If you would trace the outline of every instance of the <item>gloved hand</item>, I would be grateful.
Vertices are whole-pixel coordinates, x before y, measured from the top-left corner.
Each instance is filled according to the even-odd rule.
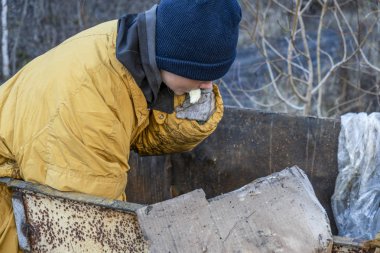
[[[196,120],[201,124],[207,121],[215,111],[215,97],[214,92],[210,89],[201,89],[201,96],[198,101],[194,103],[190,103],[190,97],[188,93],[183,105],[179,106],[175,108],[177,118],[184,119]]]

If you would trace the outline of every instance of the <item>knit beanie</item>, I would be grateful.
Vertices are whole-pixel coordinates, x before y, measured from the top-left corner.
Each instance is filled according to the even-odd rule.
[[[241,10],[237,0],[161,0],[157,8],[156,31],[156,60],[158,68],[190,79],[206,81],[211,81],[221,78],[228,70],[232,64],[236,56],[236,48],[238,39],[239,27],[239,23],[241,19]]]

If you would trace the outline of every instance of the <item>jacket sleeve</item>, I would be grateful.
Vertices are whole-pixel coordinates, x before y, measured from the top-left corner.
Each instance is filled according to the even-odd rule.
[[[150,115],[149,124],[138,137],[133,145],[133,149],[142,155],[156,155],[170,153],[189,151],[201,142],[215,130],[223,115],[223,102],[219,90],[215,84],[213,90],[215,97],[215,111],[208,121],[203,124],[199,124],[196,120],[190,120],[178,119],[175,112],[168,114],[158,111],[153,110]],[[175,107],[183,103],[186,96],[175,96]]]

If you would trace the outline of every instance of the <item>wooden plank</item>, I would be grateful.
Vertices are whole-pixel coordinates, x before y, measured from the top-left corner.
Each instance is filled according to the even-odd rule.
[[[145,207],[137,211],[139,223],[145,238],[150,242],[150,252],[187,252],[191,253],[196,252],[221,252],[221,247],[215,226],[212,220],[208,207],[208,202],[205,197],[205,193],[201,190],[195,190],[195,191],[185,194],[173,199]]]
[[[304,173],[295,166],[264,178],[256,180],[240,189],[216,198],[210,202],[210,209],[214,221],[219,221],[216,225],[222,239],[225,252],[258,252],[262,253],[283,252],[305,253],[328,252],[332,244],[332,237],[328,217],[315,196],[312,186]]]
[[[150,243],[152,252],[258,252],[263,253],[282,252],[305,253],[331,252],[332,238],[329,222],[325,211],[318,201],[307,177],[299,168],[293,167],[260,179],[256,180],[240,189],[213,199],[209,203],[205,197],[205,193],[201,190],[197,190],[173,199],[142,208],[137,211],[138,219],[144,235]]]
[[[62,192],[44,185],[17,180],[2,180],[12,191],[12,201],[19,243],[23,252],[47,252],[51,253],[66,252],[148,252],[148,245],[143,236],[137,220],[136,210],[142,206],[131,203],[72,192]]]

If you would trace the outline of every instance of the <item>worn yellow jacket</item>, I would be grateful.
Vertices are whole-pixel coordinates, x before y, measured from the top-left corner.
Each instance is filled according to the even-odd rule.
[[[218,89],[214,87],[216,98],[216,112],[203,126],[194,121],[177,119],[175,113],[169,114],[157,111],[149,111],[143,94],[125,67],[116,59],[115,52],[117,21],[110,21],[80,33],[29,63],[13,77],[0,87],[0,177],[12,177],[47,185],[59,190],[79,192],[116,199],[125,200],[124,191],[127,183],[128,161],[131,147],[141,154],[156,154],[185,151],[191,149],[209,135],[215,129],[223,114],[223,105]],[[0,252],[18,252],[17,237],[11,203],[11,193],[4,185],[0,184]],[[182,103],[185,97],[175,97],[175,105]]]
[[[101,24],[78,34],[29,63],[14,76],[0,87],[0,177],[9,176],[50,186],[61,191],[73,191],[117,199],[125,199],[124,192],[127,183],[128,161],[130,149],[134,149],[141,154],[157,154],[186,151],[191,149],[214,131],[223,114],[223,105],[218,89],[214,85],[214,92],[216,96],[216,111],[206,123],[201,125],[194,121],[177,119],[175,113],[169,114],[148,109],[145,97],[125,67],[116,59],[115,51],[117,20]],[[175,96],[175,106],[183,102],[184,96]]]

